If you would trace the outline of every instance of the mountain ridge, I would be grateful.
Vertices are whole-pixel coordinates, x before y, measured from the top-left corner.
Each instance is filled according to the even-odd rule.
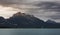
[[[3,17],[0,17],[0,28],[60,28],[60,24],[55,22],[56,21],[48,20],[45,22],[43,20],[36,17],[32,15],[24,14],[26,13],[24,13],[19,12],[13,15],[13,16],[8,19],[4,19]]]

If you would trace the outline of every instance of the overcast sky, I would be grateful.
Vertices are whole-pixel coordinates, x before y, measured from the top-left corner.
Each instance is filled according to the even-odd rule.
[[[58,0],[0,0],[0,16],[6,17],[4,18],[10,17],[15,13],[20,11],[21,12],[28,13],[26,14],[31,14],[41,19],[47,21],[45,20],[51,19],[49,20],[53,20],[57,22],[60,22],[60,1]]]

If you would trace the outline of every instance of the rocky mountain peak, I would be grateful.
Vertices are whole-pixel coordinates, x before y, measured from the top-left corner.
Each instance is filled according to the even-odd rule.
[[[19,12],[13,15],[14,16],[24,16],[26,14],[24,13]]]

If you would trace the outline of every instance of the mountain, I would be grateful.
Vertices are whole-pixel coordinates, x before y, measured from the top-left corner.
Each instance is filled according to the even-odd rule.
[[[52,20],[48,20],[45,22],[50,23],[56,23],[56,22]]]
[[[8,19],[8,22],[13,24],[17,24],[17,26],[15,27],[22,28],[40,28],[42,26],[40,25],[44,23],[44,21],[37,18],[32,15],[28,15],[24,13],[19,12],[13,15],[13,16]]]
[[[60,28],[60,23],[54,22],[56,21],[48,20],[45,22],[43,20],[39,19],[36,17],[32,15],[27,14],[19,12],[17,13],[16,13],[11,17],[8,19],[3,18],[5,17],[0,16],[0,28]]]
[[[60,23],[58,23],[54,21],[51,20],[47,20],[44,25],[44,28],[60,28]]]
[[[7,21],[8,20],[0,16],[0,28],[11,28],[15,26],[13,25]]]

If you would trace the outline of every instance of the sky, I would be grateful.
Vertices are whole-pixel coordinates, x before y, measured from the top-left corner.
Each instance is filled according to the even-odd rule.
[[[35,16],[36,17],[45,21],[49,19],[52,20],[57,21],[55,22],[60,22],[60,0],[0,0],[0,16],[3,16],[4,18],[8,18],[12,16],[14,14],[18,12],[20,12],[30,14]]]

